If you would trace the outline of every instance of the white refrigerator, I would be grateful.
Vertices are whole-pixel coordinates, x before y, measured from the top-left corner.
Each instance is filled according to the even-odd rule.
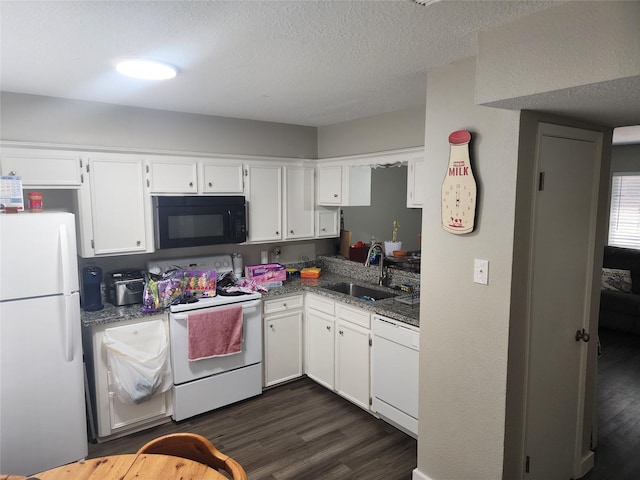
[[[78,273],[74,216],[69,213],[55,212],[0,214],[0,474],[30,475],[87,457],[87,439]]]

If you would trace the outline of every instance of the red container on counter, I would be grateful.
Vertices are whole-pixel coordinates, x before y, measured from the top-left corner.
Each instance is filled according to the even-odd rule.
[[[42,212],[43,208],[42,197],[42,192],[31,192],[28,194],[29,202],[29,210],[32,212]]]

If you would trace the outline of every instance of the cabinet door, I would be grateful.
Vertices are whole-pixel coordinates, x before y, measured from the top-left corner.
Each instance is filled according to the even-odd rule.
[[[92,394],[93,412],[96,423],[97,434],[99,438],[111,437],[124,432],[130,433],[144,429],[164,421],[169,421],[172,412],[170,391],[154,395],[147,401],[132,405],[120,402],[115,394],[111,393],[109,386],[111,381],[112,373],[108,364],[106,350],[103,345],[106,328],[130,327],[137,325],[142,325],[153,320],[162,320],[167,332],[168,324],[167,315],[156,315],[137,319],[127,320],[117,323],[97,325],[91,328],[90,333],[91,338],[85,343],[85,356],[89,357],[86,364],[93,368],[88,374]]]
[[[302,376],[302,311],[265,317],[265,374],[264,385],[268,386]]]
[[[278,240],[282,240],[282,166],[249,166],[248,170],[249,188],[248,201],[248,240],[252,242],[260,242]]]
[[[407,208],[422,208],[424,195],[425,171],[425,163],[423,159],[418,160],[413,160],[409,161],[407,172]]]
[[[317,203],[320,205],[341,205],[343,200],[342,184],[343,166],[319,166],[317,171],[318,175],[317,180]]]
[[[335,389],[338,393],[354,403],[368,410],[370,406],[370,330],[351,323],[339,320],[337,324],[336,347],[336,366]]]
[[[94,255],[141,252],[146,251],[147,245],[146,226],[148,209],[144,191],[143,159],[137,157],[113,155],[101,157],[90,157],[88,163],[90,178],[91,211],[93,232],[92,240]]]
[[[340,208],[330,208],[318,206],[316,209],[316,237],[335,237],[339,236],[339,220]]]
[[[79,188],[81,183],[80,177],[81,171],[80,153],[76,152],[70,152],[50,150],[26,149],[15,149],[3,148],[0,159],[2,175],[14,175],[21,176],[23,187],[40,188]]]
[[[197,163],[195,159],[164,158],[162,159],[152,159],[149,161],[150,193],[174,193],[193,194],[197,193]]]
[[[312,167],[285,167],[285,228],[284,239],[290,239],[311,238],[314,234],[314,171]]]
[[[243,174],[243,165],[240,163],[229,162],[219,163],[206,160],[201,162],[201,173],[200,177],[201,181],[200,190],[203,193],[229,193],[242,194],[244,191]]]
[[[309,377],[328,388],[334,389],[334,368],[335,364],[334,329],[335,321],[331,318],[315,312],[311,310],[307,310],[306,316],[307,320],[307,363],[306,372]]]

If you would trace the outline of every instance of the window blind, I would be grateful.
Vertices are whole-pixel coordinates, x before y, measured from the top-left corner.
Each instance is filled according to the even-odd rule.
[[[609,226],[609,235],[608,244],[614,246],[640,249],[640,174],[625,174],[619,173],[612,176],[611,202]]]

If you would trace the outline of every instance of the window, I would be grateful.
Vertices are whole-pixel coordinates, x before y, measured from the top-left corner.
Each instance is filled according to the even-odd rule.
[[[611,201],[609,227],[609,235],[608,244],[614,246],[640,249],[640,174],[634,173],[615,173],[612,178]]]

